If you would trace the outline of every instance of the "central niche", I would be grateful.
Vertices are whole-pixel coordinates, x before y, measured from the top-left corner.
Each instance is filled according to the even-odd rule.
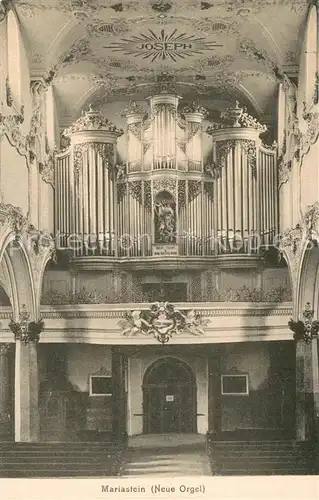
[[[155,243],[176,243],[176,205],[175,200],[171,193],[164,191],[160,191],[156,196],[154,200],[154,212],[155,234]]]

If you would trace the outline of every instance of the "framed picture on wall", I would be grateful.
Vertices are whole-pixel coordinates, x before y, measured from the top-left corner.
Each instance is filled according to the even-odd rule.
[[[249,382],[247,374],[226,374],[221,376],[221,391],[222,395],[249,395]]]
[[[91,375],[90,377],[89,392],[90,396],[111,396],[112,394],[112,378],[111,376],[101,375]]]

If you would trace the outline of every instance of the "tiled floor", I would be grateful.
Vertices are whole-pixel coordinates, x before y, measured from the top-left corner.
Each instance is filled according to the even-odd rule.
[[[158,434],[156,435],[140,435],[129,438],[127,460],[127,466],[123,477],[168,476],[211,476],[205,446],[205,436],[194,434]]]
[[[205,446],[205,441],[206,437],[204,435],[196,434],[175,434],[143,434],[130,437],[128,443],[129,448],[143,448],[174,447],[187,447],[190,445],[201,445]]]

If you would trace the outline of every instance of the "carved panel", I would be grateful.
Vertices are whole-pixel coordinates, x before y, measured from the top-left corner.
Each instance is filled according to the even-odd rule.
[[[178,206],[179,210],[183,209],[185,207],[186,201],[186,181],[184,180],[180,180],[178,183]]]
[[[177,182],[175,178],[169,177],[163,177],[159,179],[155,179],[153,182],[153,192],[154,196],[161,191],[166,191],[170,192],[176,199],[176,192]]]
[[[129,182],[128,185],[130,195],[140,203],[142,203],[142,181],[131,181],[133,182]]]
[[[147,210],[151,213],[152,213],[152,204],[151,185],[151,181],[144,181],[144,205]]]
[[[201,192],[202,186],[202,182],[200,181],[190,180],[188,183],[188,196],[189,202],[193,201]]]

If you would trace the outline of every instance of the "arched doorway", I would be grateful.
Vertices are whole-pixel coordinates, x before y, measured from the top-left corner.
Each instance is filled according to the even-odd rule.
[[[182,361],[175,358],[168,357],[158,360],[149,367],[144,375],[143,386],[143,414],[144,416],[143,427],[143,433],[192,433],[197,431],[196,420],[196,381],[194,373],[188,365]]]

